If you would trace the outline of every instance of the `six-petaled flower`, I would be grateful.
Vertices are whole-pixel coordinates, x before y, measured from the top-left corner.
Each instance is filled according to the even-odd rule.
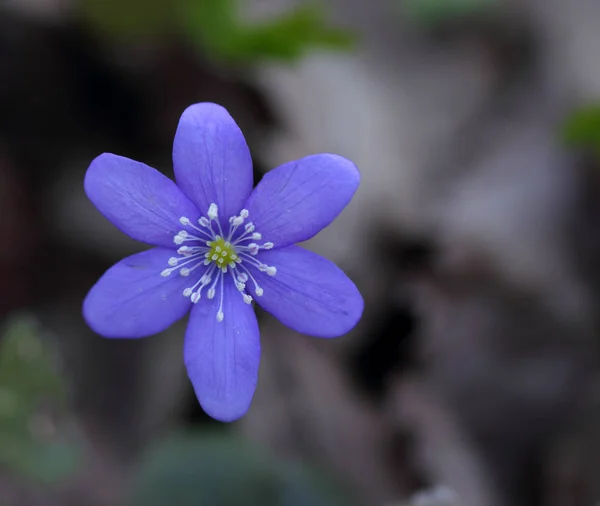
[[[351,280],[333,263],[294,244],[309,239],[330,223],[350,201],[359,184],[359,172],[350,161],[333,154],[313,155],[281,166],[266,174],[254,190],[251,154],[240,130],[226,110],[216,104],[203,103],[190,106],[182,115],[174,140],[173,159],[176,184],[151,167],[113,154],[102,154],[91,163],[84,181],[86,194],[102,214],[124,233],[155,248],[128,257],[111,267],[88,293],[83,306],[84,317],[92,329],[105,337],[140,338],[161,332],[192,309],[184,344],[184,362],[200,403],[209,416],[225,421],[236,420],[248,410],[257,382],[260,353],[259,329],[252,305],[253,300],[295,331],[319,337],[337,337],[350,331],[361,317],[364,300]]]

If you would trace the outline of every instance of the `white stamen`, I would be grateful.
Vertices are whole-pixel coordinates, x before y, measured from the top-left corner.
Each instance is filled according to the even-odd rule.
[[[161,276],[166,277],[168,277],[171,273],[172,272],[171,269],[165,269],[161,272]]]
[[[252,304],[251,303],[253,299],[250,295],[246,294],[243,294],[243,301],[248,304]]]
[[[218,217],[218,207],[215,203],[211,203],[209,207],[208,214],[207,212],[208,217],[212,220],[216,220]]]
[[[274,243],[272,242],[267,242],[262,245],[263,250],[264,249],[269,250],[273,248],[274,247]]]
[[[176,266],[178,262],[178,258],[174,257],[170,257],[168,261],[168,265],[172,266]]]
[[[216,291],[215,289],[211,287],[207,292],[207,295],[208,299],[213,299],[216,293]]]
[[[224,275],[223,275],[221,276],[220,277],[220,299],[219,306],[217,314],[217,321],[220,322],[223,320],[223,310],[224,288]]]
[[[185,290],[184,288],[183,295],[186,297],[190,297],[193,292],[192,288],[186,288]]]
[[[181,223],[193,229],[199,233],[210,239],[213,235],[202,229],[207,227],[210,231],[210,222],[204,217],[197,220],[198,225],[203,228],[200,228],[193,223],[192,221],[185,217],[182,217],[180,220]],[[199,240],[200,238],[195,237]]]
[[[240,268],[245,270],[247,272],[243,272],[238,275],[238,278],[241,278],[246,280],[251,279],[254,285],[257,296],[262,296],[264,292],[263,290],[258,284],[256,280],[245,266],[241,265],[240,264]]]
[[[174,243],[178,245],[182,244],[184,242],[184,238],[178,235],[177,234],[174,238]]]
[[[272,266],[266,266],[266,273],[270,276],[275,276],[277,272],[277,271],[276,267]]]
[[[231,222],[234,227],[238,227],[240,225],[244,222],[244,218],[243,218],[240,216],[236,217],[235,217],[232,222]]]
[[[237,277],[237,279],[243,283],[246,283],[248,280],[249,279],[247,274],[242,272]]]
[[[250,254],[255,255],[258,253],[259,249],[260,249],[258,244],[254,243],[250,243],[247,248],[250,252]]]
[[[209,268],[207,272],[203,274],[199,281],[193,286],[186,289],[185,294],[189,289],[193,292],[191,295],[191,299],[193,303],[197,303],[201,298],[201,293],[204,287],[208,285],[211,281],[211,276],[214,271],[214,266]],[[197,291],[195,293],[194,291],[197,287]]]
[[[180,275],[185,277],[189,276],[189,275],[191,271],[189,268],[185,267],[180,270]]]
[[[254,232],[251,237],[254,240],[261,240],[262,238],[262,234],[258,233],[259,232]]]
[[[249,214],[249,211],[246,209],[242,209],[240,213],[240,217],[242,217],[244,219],[248,218]]]
[[[257,260],[254,256],[250,256],[249,254],[245,253],[241,253],[240,255],[243,260],[247,262],[249,264],[255,267],[260,271],[262,272],[266,272],[269,267],[269,266]]]

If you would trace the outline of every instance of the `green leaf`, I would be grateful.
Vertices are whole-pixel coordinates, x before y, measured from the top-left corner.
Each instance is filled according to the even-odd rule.
[[[18,317],[10,320],[0,341],[0,387],[5,387],[0,392],[0,413],[6,414],[15,411],[29,411],[40,395],[47,395],[53,398],[62,397],[65,393],[61,379],[57,376],[50,347],[46,342],[42,341],[38,335],[36,326],[34,321],[25,317]]]
[[[321,48],[333,50],[346,50],[352,48],[353,38],[349,32],[329,26],[325,23],[323,13],[316,5],[303,4],[294,10],[269,21],[251,24],[244,24],[239,18],[240,0],[81,0],[78,4],[79,14],[95,31],[106,37],[120,41],[152,40],[168,36],[184,35],[208,57],[228,63],[251,63],[263,59],[289,61],[299,58],[312,48]]]
[[[151,451],[143,462],[136,480],[131,500],[127,506],[163,506],[168,503],[183,506],[211,505],[216,506],[245,506],[249,505],[272,506],[352,506],[347,497],[343,497],[335,486],[321,474],[308,470],[304,466],[276,460],[251,444],[226,435],[227,434],[182,434],[160,444]]]
[[[564,141],[570,146],[585,147],[600,150],[600,103],[591,103],[572,112],[565,122],[562,133]]]
[[[304,4],[272,20],[253,24],[243,24],[237,17],[238,3],[234,0],[187,0],[183,5],[182,14],[189,38],[199,46],[208,56],[231,63],[250,62],[266,59],[285,61],[294,61],[313,48],[321,48],[333,50],[346,50],[353,47],[354,39],[348,31],[331,27],[326,24],[321,10],[314,5]]]
[[[40,337],[35,322],[26,317],[18,317],[10,320],[0,338],[0,464],[33,480],[48,483],[58,480],[73,471],[77,465],[78,451],[66,438],[59,423],[61,416],[66,410],[66,387],[56,368],[51,344]]]
[[[353,40],[348,32],[327,27],[323,22],[320,10],[310,5],[306,4],[272,22],[245,29],[245,45],[239,47],[240,52],[232,57],[247,59],[254,57],[259,58],[267,58],[288,61],[300,58],[308,49],[316,47],[331,49],[347,49],[351,47]]]

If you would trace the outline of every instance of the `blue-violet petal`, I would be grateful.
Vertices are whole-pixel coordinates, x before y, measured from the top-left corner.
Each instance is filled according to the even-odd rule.
[[[318,337],[337,337],[350,331],[358,322],[362,315],[364,304],[362,297],[354,284],[338,266],[321,256],[297,246],[291,246],[281,249],[261,252],[257,259],[277,269],[276,275],[272,277],[253,268],[253,274],[264,291],[263,295],[255,298],[256,302],[286,325],[298,332]]]
[[[192,308],[189,325],[185,337],[184,358],[188,373],[198,399],[205,412],[214,418],[223,421],[233,421],[244,415],[249,407],[256,387],[260,357],[259,329],[254,310],[251,305],[246,304],[230,279],[224,281],[223,304],[224,320],[218,323],[216,316],[220,302],[220,288],[214,299],[210,300],[204,297]]]
[[[320,154],[306,157],[296,161],[287,163],[267,173],[253,191],[244,207],[248,209],[250,218],[265,240],[273,242],[276,249],[309,239],[332,222],[350,201],[358,187],[360,178],[358,170],[354,164],[341,156],[330,154]]]
[[[181,228],[179,221],[180,216],[186,216],[193,220],[200,215],[193,204],[179,189],[174,182],[156,170],[146,165],[121,156],[105,153],[93,160],[85,175],[84,186],[87,195],[100,212],[119,229],[134,239],[157,246],[174,247],[173,238]]]
[[[182,295],[183,290],[189,285],[189,279],[174,273],[164,278],[160,273],[168,264],[169,258],[173,256],[174,251],[161,248],[155,248],[125,258],[110,268],[91,289],[84,302],[83,309],[84,318],[94,331],[106,337],[117,338],[136,338],[148,336],[164,330],[187,313],[191,304],[190,300]]]
[[[241,131],[226,109],[218,105],[210,103],[200,103],[188,107],[182,115],[174,138],[173,158],[176,181],[189,198],[198,206],[202,214],[206,214],[211,203],[218,204],[221,226],[226,227],[229,217],[239,213],[253,186],[253,175],[251,154]]]

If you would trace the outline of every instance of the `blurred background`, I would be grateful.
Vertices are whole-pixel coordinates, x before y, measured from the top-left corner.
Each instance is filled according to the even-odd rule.
[[[584,0],[0,0],[0,506],[592,506],[600,503],[600,406],[598,313],[600,302],[600,1]],[[255,161],[255,180],[278,164],[313,153],[334,152],[352,159],[362,171],[362,184],[355,198],[337,221],[305,245],[339,264],[360,287],[366,302],[362,323],[344,338],[323,341],[299,335],[260,312],[263,352],[258,389],[248,415],[232,425],[215,423],[202,412],[186,377],[181,354],[185,322],[146,340],[103,340],[84,325],[81,302],[94,281],[114,262],[143,248],[103,219],[84,195],[82,180],[90,160],[102,152],[112,152],[145,162],[170,176],[172,141],[179,116],[189,104],[209,100],[227,107],[246,135]]]

